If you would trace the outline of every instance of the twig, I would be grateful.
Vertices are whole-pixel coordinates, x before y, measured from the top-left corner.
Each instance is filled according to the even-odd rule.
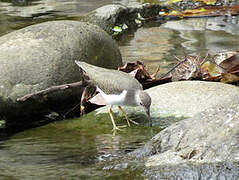
[[[72,108],[66,112],[63,116],[65,119],[67,115],[75,110],[81,103],[81,102],[77,104]]]
[[[205,62],[209,55],[209,53],[208,51],[205,57],[200,64],[200,66]]]
[[[152,75],[151,76],[152,79],[156,79],[157,76],[160,70],[160,65],[159,65],[155,73]]]
[[[39,91],[38,91],[34,93],[28,94],[24,96],[17,99],[18,102],[21,102],[26,101],[26,100],[35,96],[42,95],[42,96],[48,94],[52,93],[59,90],[62,90],[70,88],[74,88],[81,87],[85,85],[85,82],[80,81],[78,82],[72,83],[55,86],[53,86],[49,88]]]
[[[181,62],[181,58],[180,60],[177,56],[174,55],[174,56],[178,62]]]
[[[160,77],[159,79],[161,79],[165,77],[174,70],[180,65],[185,62],[186,62],[186,58],[185,60],[181,61],[177,64],[170,70],[165,74]]]

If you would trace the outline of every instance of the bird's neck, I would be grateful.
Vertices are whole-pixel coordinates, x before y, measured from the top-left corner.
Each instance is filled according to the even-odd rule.
[[[137,104],[137,106],[140,106],[140,101],[141,103],[140,96],[141,90],[137,90],[135,94],[135,100]]]
[[[127,93],[125,99],[126,97],[126,102],[127,102],[129,106],[139,106],[140,104],[140,100],[139,93],[140,95],[140,90],[127,90]]]

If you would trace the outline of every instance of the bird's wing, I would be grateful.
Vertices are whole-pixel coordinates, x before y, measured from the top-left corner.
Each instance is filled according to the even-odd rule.
[[[82,68],[93,82],[97,86],[101,89],[107,94],[120,94],[123,90],[127,90],[131,89],[136,90],[142,90],[142,86],[135,78],[128,74],[124,72],[110,69],[111,70],[107,69],[91,65],[84,62],[78,61],[76,61],[76,64]]]

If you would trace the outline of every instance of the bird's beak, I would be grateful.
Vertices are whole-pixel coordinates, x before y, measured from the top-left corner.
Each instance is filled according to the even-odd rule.
[[[147,115],[150,121],[151,118],[150,113],[150,108],[145,108],[147,107],[144,108]]]
[[[147,107],[144,108],[146,113],[148,117],[149,122],[149,126],[152,126],[152,120],[150,114],[150,108],[145,108]]]

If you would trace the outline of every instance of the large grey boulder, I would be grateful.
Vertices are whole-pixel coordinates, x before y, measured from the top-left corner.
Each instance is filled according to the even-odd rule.
[[[106,5],[99,8],[87,14],[83,19],[85,21],[90,22],[99,26],[107,32],[111,34],[115,32],[112,29],[116,26],[123,26],[123,24],[127,25],[128,29],[134,30],[141,26],[143,24],[143,20],[142,17],[147,18],[157,17],[159,11],[164,8],[157,4],[153,4],[147,3],[143,4],[136,2],[130,2],[128,3],[123,3],[126,5],[114,4]],[[122,32],[125,30],[123,28]]]
[[[239,134],[238,136],[239,128],[239,96],[232,96],[232,97],[226,101],[221,103],[202,112],[189,119],[183,120],[170,126],[159,133],[142,148],[136,151],[131,154],[133,157],[144,158],[146,170],[145,171],[147,175],[151,179],[177,178],[182,179],[239,179]]]
[[[197,81],[177,81],[179,82],[174,82],[161,85],[148,89],[147,91],[152,98],[152,114],[156,117],[160,117],[160,115],[168,116],[172,115],[173,116],[178,116],[191,117],[209,108],[217,105],[229,99],[235,95],[239,95],[239,88],[233,85],[215,82]]]
[[[76,101],[81,92],[80,89],[63,90],[50,96],[21,103],[17,102],[16,99],[25,95],[31,93],[56,85],[80,81],[79,69],[74,62],[76,60],[82,60],[100,66],[111,68],[115,68],[122,64],[121,55],[117,45],[110,36],[97,26],[87,23],[72,21],[51,21],[27,27],[0,37],[0,119],[14,119],[27,116],[31,117],[33,114],[38,115],[42,111],[44,112],[56,108],[61,105],[66,105],[68,101]],[[51,106],[47,106],[49,101],[52,103]],[[60,104],[54,104],[58,101]]]
[[[227,101],[217,105],[202,112],[189,119],[183,120],[168,127],[155,136],[151,141],[156,148],[150,153],[155,154],[147,162],[147,166],[153,166],[165,164],[176,164],[186,162],[212,163],[221,162],[239,162],[239,138],[238,134],[239,130],[239,96],[235,96]],[[166,157],[171,157],[170,160]]]

